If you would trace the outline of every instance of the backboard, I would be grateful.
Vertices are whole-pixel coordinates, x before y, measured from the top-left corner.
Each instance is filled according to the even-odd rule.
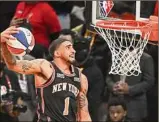
[[[110,0],[104,0],[102,1],[92,1],[92,24],[95,24],[98,20],[105,19],[118,19],[133,20],[137,20],[146,19],[142,17],[141,16],[140,12],[141,10],[141,1],[126,1]],[[105,9],[106,11],[103,10]]]

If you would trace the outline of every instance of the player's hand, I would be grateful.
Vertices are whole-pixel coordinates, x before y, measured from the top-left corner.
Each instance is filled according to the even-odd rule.
[[[3,31],[0,35],[0,39],[1,41],[0,42],[3,43],[10,39],[12,40],[16,39],[12,36],[10,35],[17,33],[18,33],[18,29],[14,26],[12,26]]]
[[[14,17],[13,18],[10,23],[10,26],[20,26],[20,24],[25,23],[23,22],[27,19],[22,18],[18,18]]]

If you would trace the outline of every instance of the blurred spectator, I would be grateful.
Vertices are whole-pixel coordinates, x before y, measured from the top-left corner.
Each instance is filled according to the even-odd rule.
[[[126,101],[128,116],[129,119],[133,122],[142,122],[145,117],[147,117],[147,101],[146,92],[153,86],[154,82],[154,68],[153,61],[152,57],[148,54],[147,53],[143,53],[142,57],[141,55],[140,65],[141,73],[137,76],[127,76],[125,80],[125,82],[120,82],[120,76],[118,75],[109,74],[106,80],[106,82],[108,86],[111,93],[110,96],[110,100],[113,95],[119,95],[123,96]]]
[[[85,5],[86,3],[84,13],[85,21],[85,25],[84,23],[85,28],[90,30],[91,29],[92,29],[90,25],[92,21],[92,9],[89,8],[92,8],[92,1],[85,1]]]
[[[0,57],[0,98],[1,96],[0,105],[0,117],[1,121],[6,122],[17,122],[18,120],[17,116],[18,117],[20,113],[21,112],[15,111],[13,111],[13,104],[14,106],[13,102],[9,101],[3,100],[2,95],[6,95],[10,90],[21,91],[20,86],[18,82],[18,78],[16,74],[12,71],[8,70],[5,66],[5,64],[1,56]],[[16,101],[17,103],[18,101],[19,97]]]
[[[154,83],[155,85],[148,91],[147,96],[148,100],[147,98],[148,104],[148,115],[147,122],[151,122],[150,121],[154,122],[158,122],[158,106],[157,108],[158,104],[158,55],[159,51],[158,49],[158,45],[154,45],[148,44],[150,47],[148,49],[148,53],[152,56],[154,63],[154,67],[155,65],[154,69],[155,79],[155,83]]]
[[[70,14],[72,10],[73,6],[73,1],[51,1],[49,2],[52,7],[53,7],[57,14],[59,19],[60,23],[62,29],[70,29],[71,26],[70,25],[71,23]]]
[[[49,2],[52,7],[53,7],[57,14],[59,18],[62,30],[63,29],[70,29],[82,23],[83,24],[85,20],[84,14],[85,2],[86,1],[51,1]]]
[[[107,115],[108,114],[106,122],[130,122],[127,118],[127,109],[125,101],[120,97],[113,97],[115,98],[111,98],[108,102],[108,111]]]
[[[71,13],[71,28],[73,28],[79,25],[87,23],[86,22],[85,16],[86,17],[84,12],[85,12],[86,5],[86,1],[77,1],[79,2],[75,1],[74,0],[74,5],[72,10]]]
[[[36,44],[32,52],[30,53],[36,58],[40,58],[44,57],[44,54],[47,54],[49,45],[52,40],[58,37],[59,32],[61,29],[58,18],[55,11],[54,10],[47,2],[29,1],[26,1],[24,2],[20,2],[17,7],[16,10],[15,14],[12,20],[10,25],[19,25],[23,26],[21,24],[29,23],[31,27],[32,31],[33,34],[35,38]]]

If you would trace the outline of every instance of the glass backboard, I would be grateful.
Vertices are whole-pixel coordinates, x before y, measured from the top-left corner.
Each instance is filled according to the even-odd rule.
[[[119,19],[132,20],[136,20],[147,19],[142,17],[141,16],[140,12],[141,8],[141,1],[121,1],[115,0],[117,1],[111,0],[106,0],[102,1],[92,1],[92,23],[95,24],[96,22],[97,21],[103,19]]]

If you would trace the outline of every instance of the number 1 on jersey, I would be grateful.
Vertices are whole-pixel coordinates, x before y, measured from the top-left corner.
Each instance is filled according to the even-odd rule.
[[[63,115],[68,115],[69,111],[69,99],[71,98],[67,97],[65,99],[65,104],[64,108]]]

